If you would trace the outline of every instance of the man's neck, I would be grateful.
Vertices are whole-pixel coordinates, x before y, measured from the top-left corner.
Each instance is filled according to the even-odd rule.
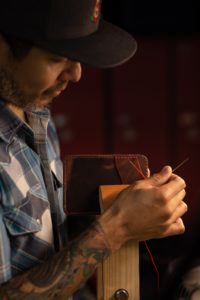
[[[27,123],[27,120],[26,113],[23,111],[24,110],[14,105],[9,103],[8,105],[7,103],[8,108],[14,113],[19,117],[17,118],[20,118],[23,122]]]

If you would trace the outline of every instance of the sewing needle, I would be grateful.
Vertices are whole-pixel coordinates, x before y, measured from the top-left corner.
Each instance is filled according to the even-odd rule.
[[[174,174],[174,170],[175,171],[178,169],[189,160],[189,157],[184,160],[173,169],[172,171]]]

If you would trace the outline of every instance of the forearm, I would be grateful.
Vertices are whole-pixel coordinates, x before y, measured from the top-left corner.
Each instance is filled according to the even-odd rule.
[[[67,249],[65,248],[42,264],[35,267],[22,275],[16,277],[4,284],[0,288],[0,299],[7,300],[41,300],[66,299],[84,282],[90,277],[99,263],[110,254],[110,250],[105,238],[104,234],[99,224],[95,223],[91,229],[82,235],[82,237],[72,242]]]

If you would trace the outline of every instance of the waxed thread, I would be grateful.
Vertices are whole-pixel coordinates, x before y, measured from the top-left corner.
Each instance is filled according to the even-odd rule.
[[[144,241],[144,244],[149,256],[155,271],[156,271],[157,279],[157,286],[159,292],[160,289],[160,276],[159,271],[156,265],[154,258],[146,241]],[[145,179],[147,178],[142,171],[141,166],[139,162],[138,156],[137,158],[136,156],[138,167],[139,165],[139,168],[129,159],[130,164],[136,169],[141,176]]]

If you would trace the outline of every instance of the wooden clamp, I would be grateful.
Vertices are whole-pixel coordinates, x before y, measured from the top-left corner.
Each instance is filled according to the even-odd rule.
[[[139,243],[134,241],[129,241],[119,250],[106,259],[98,269],[97,298],[99,300],[139,300]],[[99,187],[99,197],[101,212],[102,213],[111,205],[116,198],[119,193],[129,185],[104,185]]]

